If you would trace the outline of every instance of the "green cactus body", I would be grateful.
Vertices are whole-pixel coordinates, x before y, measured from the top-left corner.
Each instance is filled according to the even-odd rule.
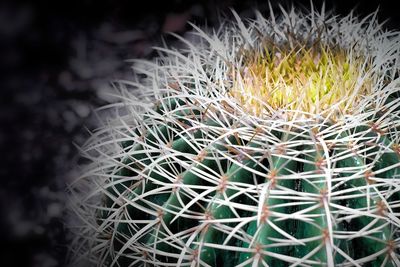
[[[342,18],[329,16],[312,10],[308,15],[294,10],[282,12],[282,16],[266,19],[258,13],[247,25],[234,13],[236,21],[216,34],[207,34],[194,26],[201,41],[193,43],[182,38],[188,49],[181,51],[159,48],[161,55],[156,63],[137,61],[135,70],[146,74],[141,92],[130,93],[130,88],[121,89],[125,112],[96,133],[83,150],[92,163],[71,189],[73,210],[83,219],[73,243],[78,261],[86,260],[100,266],[400,266],[400,127],[400,103],[396,100],[400,91],[399,70],[400,38],[398,34],[381,30],[373,15],[361,21],[351,15]]]

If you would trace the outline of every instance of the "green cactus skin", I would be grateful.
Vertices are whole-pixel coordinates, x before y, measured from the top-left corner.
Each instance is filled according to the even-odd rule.
[[[121,98],[127,115],[120,115],[95,133],[82,149],[83,155],[92,161],[70,188],[72,209],[78,216],[77,234],[73,242],[74,264],[105,266],[387,266],[400,266],[400,104],[397,100],[400,89],[399,74],[400,35],[383,31],[377,23],[374,14],[360,21],[352,15],[340,18],[313,10],[307,14],[283,10],[279,18],[272,13],[269,20],[259,15],[246,26],[234,12],[237,21],[217,35],[209,35],[194,26],[201,41],[195,44],[183,39],[188,48],[187,52],[158,48],[162,54],[156,63],[136,61],[135,70],[148,76],[143,80],[121,85]],[[302,44],[300,51],[309,45],[300,35],[307,28],[313,42],[331,47],[339,47],[350,63],[344,69],[356,69],[359,73],[344,94],[364,88],[370,95],[331,96],[324,109],[318,99],[324,99],[324,93],[313,91],[311,103],[318,108],[307,110],[291,109],[291,104],[270,108],[283,101],[280,94],[271,95],[271,106],[259,99],[245,100],[247,90],[256,83],[246,80],[247,74],[233,79],[232,68],[240,75],[246,64],[242,50],[256,52],[267,48],[258,35],[276,33],[272,50],[289,49],[293,36]],[[321,86],[335,87],[335,81],[321,78]],[[232,92],[237,86],[243,90],[240,98]],[[128,84],[143,90],[131,94]],[[251,103],[257,112],[248,111]],[[283,35],[284,29],[289,29],[291,34]],[[316,73],[324,73],[312,64]],[[336,53],[333,48],[322,52]],[[315,82],[316,74],[309,80]]]

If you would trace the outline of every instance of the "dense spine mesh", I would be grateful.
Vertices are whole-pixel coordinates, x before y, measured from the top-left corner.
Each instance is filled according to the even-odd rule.
[[[351,14],[345,17],[338,17],[315,11],[303,12],[282,9],[280,15],[270,14],[267,19],[257,12],[255,20],[242,21],[234,12],[235,22],[226,22],[212,34],[195,27],[195,42],[183,39],[186,49],[158,48],[161,56],[154,61],[135,61],[134,69],[138,75],[130,82],[120,81],[117,96],[120,101],[109,106],[119,115],[106,120],[82,148],[82,155],[91,161],[83,167],[82,174],[70,187],[71,210],[77,215],[70,229],[76,232],[72,246],[73,264],[91,264],[99,266],[359,266],[400,266],[399,238],[400,190],[399,101],[396,101],[400,88],[398,77],[400,40],[398,33],[383,30],[373,14],[361,20]],[[271,41],[275,46],[289,49],[303,42],[305,47],[318,43],[333,49],[339,47],[346,57],[362,59],[354,62],[358,75],[347,91],[355,93],[340,97],[319,113],[296,109],[288,105],[272,109],[268,103],[260,102],[258,113],[251,113],[231,94],[232,90],[245,90],[246,82],[233,77],[232,73],[240,74],[245,66],[243,50],[260,53],[265,49],[265,40]],[[366,80],[369,94],[356,95]]]

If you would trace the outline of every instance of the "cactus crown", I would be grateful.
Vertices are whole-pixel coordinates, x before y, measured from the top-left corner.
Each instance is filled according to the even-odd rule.
[[[117,111],[114,119],[107,119],[82,148],[83,155],[91,161],[70,188],[72,209],[78,216],[72,229],[77,231],[73,246],[77,261],[87,260],[100,266],[359,266],[366,264],[373,266],[399,266],[400,193],[400,103],[396,99],[400,91],[399,74],[400,35],[396,32],[384,31],[373,14],[361,20],[351,14],[344,17],[331,16],[322,11],[301,12],[283,9],[279,17],[271,13],[268,19],[256,12],[256,18],[243,22],[235,12],[236,22],[225,22],[219,30],[209,33],[195,26],[194,41],[177,36],[186,46],[181,49],[158,48],[160,55],[155,61],[134,60],[136,75],[133,81],[120,81],[118,97],[122,100],[109,106]]]
[[[234,73],[238,68],[233,68],[232,74],[234,85],[230,92],[234,98],[250,112],[260,116],[264,111],[281,109],[290,110],[301,110],[308,113],[317,114],[327,114],[327,109],[334,114],[331,118],[351,113],[352,104],[347,103],[358,103],[363,95],[369,95],[372,91],[370,82],[374,73],[369,71],[368,61],[360,55],[355,55],[354,51],[347,51],[343,49],[332,49],[328,46],[321,44],[318,39],[310,48],[304,46],[308,42],[304,41],[300,42],[303,46],[299,48],[283,47],[267,42],[262,52],[256,52],[252,50],[245,51],[242,59],[244,68],[240,73]],[[362,73],[366,76],[360,81],[356,80]]]

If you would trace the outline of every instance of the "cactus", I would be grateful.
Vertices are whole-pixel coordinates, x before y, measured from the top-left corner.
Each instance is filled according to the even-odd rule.
[[[267,19],[258,11],[255,18],[244,21],[233,11],[234,22],[224,21],[219,29],[211,33],[194,26],[194,41],[177,36],[186,47],[178,49],[158,47],[159,57],[154,61],[134,60],[135,80],[118,82],[120,102],[110,106],[118,112],[114,118],[106,120],[82,148],[82,155],[91,161],[85,165],[81,175],[70,187],[70,202],[77,217],[71,229],[76,232],[72,247],[74,264],[81,262],[104,266],[400,266],[400,133],[399,70],[400,34],[382,29],[376,18],[376,12],[361,20],[352,14],[342,17],[334,16],[322,11],[282,10],[279,16],[271,13]]]

